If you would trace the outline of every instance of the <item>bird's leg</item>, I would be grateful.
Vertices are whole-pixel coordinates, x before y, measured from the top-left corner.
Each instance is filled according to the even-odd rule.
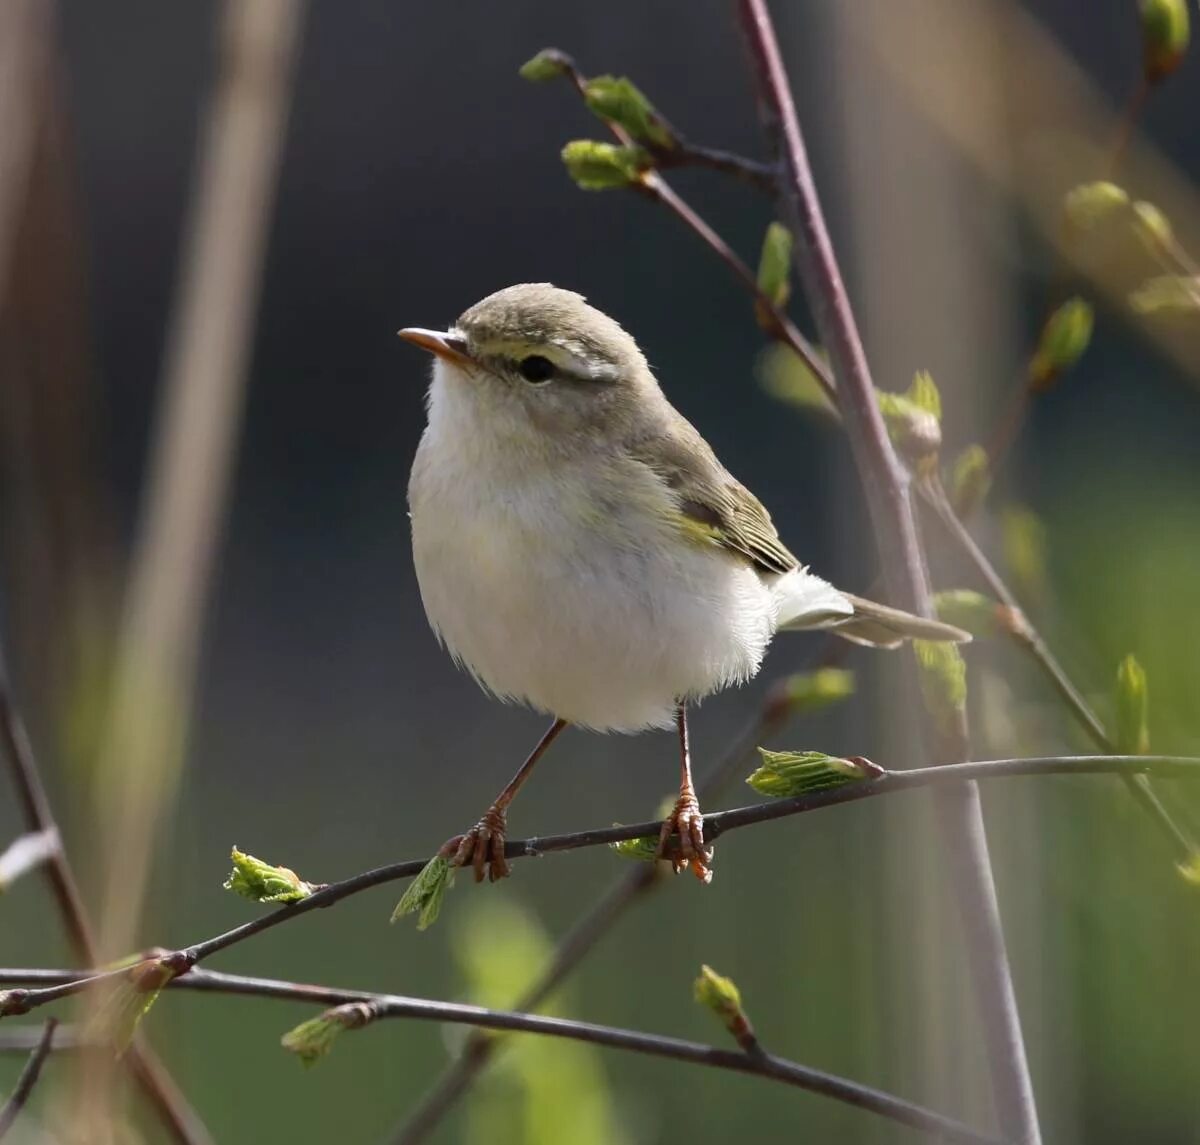
[[[476,883],[482,881],[486,871],[491,882],[510,875],[510,868],[505,853],[507,807],[533,770],[534,766],[566,725],[566,720],[556,719],[544,734],[521,766],[474,827],[465,834],[448,840],[440,851],[450,857],[453,865],[458,867],[473,866]]]
[[[713,848],[705,845],[703,830],[703,818],[695,791],[692,778],[686,706],[681,703],[677,709],[676,720],[679,737],[681,765],[681,774],[679,796],[672,812],[663,823],[658,848],[658,857],[668,857],[669,844],[673,834],[678,834],[678,851],[670,857],[676,873],[688,868],[704,883],[711,882],[712,874],[709,864],[712,860]]]

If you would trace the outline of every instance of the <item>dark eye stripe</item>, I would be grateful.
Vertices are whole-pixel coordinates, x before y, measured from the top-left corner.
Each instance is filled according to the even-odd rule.
[[[545,382],[552,378],[556,372],[556,368],[553,362],[541,355],[533,354],[522,359],[519,363],[517,369],[523,379],[534,384]]]

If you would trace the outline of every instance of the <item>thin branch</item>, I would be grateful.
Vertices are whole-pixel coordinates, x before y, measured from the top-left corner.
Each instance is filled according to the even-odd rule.
[[[1157,773],[1165,777],[1200,777],[1200,757],[1165,755],[1102,755],[1023,757],[940,765],[901,771],[876,770],[870,777],[834,788],[718,812],[704,817],[705,838],[715,840],[732,830],[870,798],[932,787],[951,789],[974,781],[1017,776]],[[417,875],[429,860],[417,859],[380,867],[325,886],[308,897],[211,938],[147,959],[184,977],[200,962],[257,934],[376,886]],[[652,820],[641,823],[507,841],[505,857],[517,859],[600,846],[631,839],[657,838],[662,821]],[[0,995],[0,1018],[27,1013],[37,1007],[106,983],[115,983],[146,963],[95,972],[42,990],[11,989]],[[20,976],[27,971],[0,970],[0,984],[32,980]]]
[[[574,1020],[425,999],[296,983],[198,969],[170,982],[167,988],[281,999],[330,1006],[359,1004],[367,1006],[367,1020],[403,1018],[473,1026],[488,1029],[541,1034],[772,1079],[870,1111],[897,1122],[956,1141],[978,1143],[996,1140],[955,1120],[885,1092],[769,1054],[752,1054],[674,1038]],[[37,971],[42,977],[71,975],[73,971]]]
[[[27,731],[13,702],[2,653],[0,649],[0,752],[8,762],[26,826],[33,832],[59,834]],[[212,1139],[198,1116],[190,1107],[167,1070],[148,1046],[134,1043],[127,1055],[127,1061],[139,1084],[176,1141],[186,1145],[211,1145]],[[77,882],[64,849],[60,846],[44,867],[72,948],[77,958],[86,965],[94,965],[98,960],[97,948]]]
[[[867,500],[883,566],[893,600],[923,616],[933,615],[928,575],[910,497],[909,478],[892,447],[883,422],[864,349],[831,242],[766,0],[738,0],[737,8],[756,86],[761,119],[784,165],[781,201],[794,237],[793,258],[838,383],[839,406]],[[1040,1140],[1035,1101],[1006,950],[978,792],[973,786],[947,790],[938,800],[939,820],[952,870],[991,1063],[993,1096],[1004,1135],[1034,1145]],[[953,760],[965,760],[970,755],[965,712],[940,737]]]
[[[37,1082],[44,1064],[51,1050],[56,1028],[58,1023],[57,1019],[51,1018],[46,1021],[39,1039],[18,1079],[12,1094],[0,1109],[0,1139],[5,1136],[26,1104],[33,1089]]]
[[[662,169],[689,167],[700,167],[727,174],[758,190],[773,195],[777,192],[778,171],[774,166],[719,149],[696,144],[675,133],[675,145],[670,148],[650,148],[656,167]]]
[[[29,832],[17,838],[0,856],[0,893],[6,891],[9,886],[24,875],[53,860],[61,849],[61,841],[57,828],[52,827],[37,831]]]
[[[919,484],[920,491],[941,523],[975,568],[983,582],[1010,614],[1007,629],[1015,641],[1028,653],[1043,672],[1083,730],[1102,751],[1115,752],[1116,746],[1100,719],[1070,679],[1038,631],[1023,611],[1018,600],[978,544],[954,509],[939,476],[935,473]],[[1177,823],[1163,805],[1144,775],[1126,776],[1121,777],[1132,797],[1164,830],[1178,848],[1181,859],[1188,860],[1200,850],[1187,831]]]
[[[606,893],[583,914],[558,943],[552,955],[536,979],[519,998],[515,1008],[522,1011],[535,1011],[630,909],[656,887],[664,883],[664,868],[658,864],[643,864],[630,870],[612,884]],[[476,1030],[419,1103],[406,1117],[392,1138],[393,1145],[417,1145],[427,1137],[488,1065],[503,1041]],[[766,702],[698,784],[698,794],[702,804],[726,786],[747,763],[757,744],[783,727],[792,711],[787,700],[785,682],[779,683],[769,692]]]

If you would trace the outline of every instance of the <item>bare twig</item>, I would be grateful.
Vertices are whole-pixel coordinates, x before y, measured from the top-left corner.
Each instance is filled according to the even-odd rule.
[[[30,831],[59,833],[25,727],[14,705],[3,660],[0,655],[0,753],[8,760],[25,822]],[[189,1106],[171,1077],[149,1047],[135,1044],[127,1056],[130,1067],[142,1088],[176,1141],[189,1145],[206,1145],[212,1139],[197,1115]],[[71,946],[79,960],[88,966],[98,962],[97,948],[74,874],[65,852],[60,845],[44,866]]]
[[[949,1140],[978,1143],[996,1140],[955,1120],[879,1090],[766,1053],[754,1055],[675,1038],[573,1020],[419,998],[342,989],[222,973],[197,969],[169,983],[168,988],[282,999],[331,1006],[363,1004],[367,1021],[402,1018],[468,1025],[489,1029],[541,1034],[764,1077],[824,1095]],[[42,977],[71,975],[72,971],[41,971]]]
[[[724,150],[696,144],[682,137],[676,131],[674,147],[666,148],[650,148],[656,166],[660,169],[688,167],[701,167],[727,174],[756,189],[772,195],[776,193],[778,172],[772,165],[743,157]]]
[[[921,615],[932,615],[928,575],[910,497],[909,478],[892,449],[878,405],[866,357],[827,228],[766,0],[738,0],[737,9],[750,55],[761,117],[784,167],[781,202],[795,238],[793,257],[838,383],[839,406],[868,503],[884,570],[893,599]],[[1034,1096],[1007,956],[977,788],[966,785],[946,791],[938,802],[945,845],[954,862],[957,894],[988,1045],[996,1109],[1005,1136],[1033,1145],[1040,1140]],[[966,759],[970,753],[964,712],[954,727],[940,734],[953,759]]]
[[[24,1107],[39,1077],[43,1065],[51,1050],[56,1028],[58,1023],[57,1019],[51,1018],[46,1021],[40,1037],[19,1077],[12,1093],[0,1109],[0,1139],[5,1136]]]

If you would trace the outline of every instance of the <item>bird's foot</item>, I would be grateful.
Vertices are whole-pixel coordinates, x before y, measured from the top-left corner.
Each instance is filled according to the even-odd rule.
[[[710,866],[713,856],[713,848],[705,844],[703,829],[703,817],[695,793],[690,790],[682,790],[673,810],[663,823],[657,853],[659,858],[669,859],[677,874],[688,868],[704,884],[711,882],[713,873]]]
[[[510,875],[510,866],[505,855],[506,831],[506,811],[493,804],[485,813],[474,827],[466,833],[448,840],[443,846],[442,853],[449,857],[452,865],[461,868],[469,866],[473,868],[475,881],[481,883],[486,873],[489,880],[494,882]]]

